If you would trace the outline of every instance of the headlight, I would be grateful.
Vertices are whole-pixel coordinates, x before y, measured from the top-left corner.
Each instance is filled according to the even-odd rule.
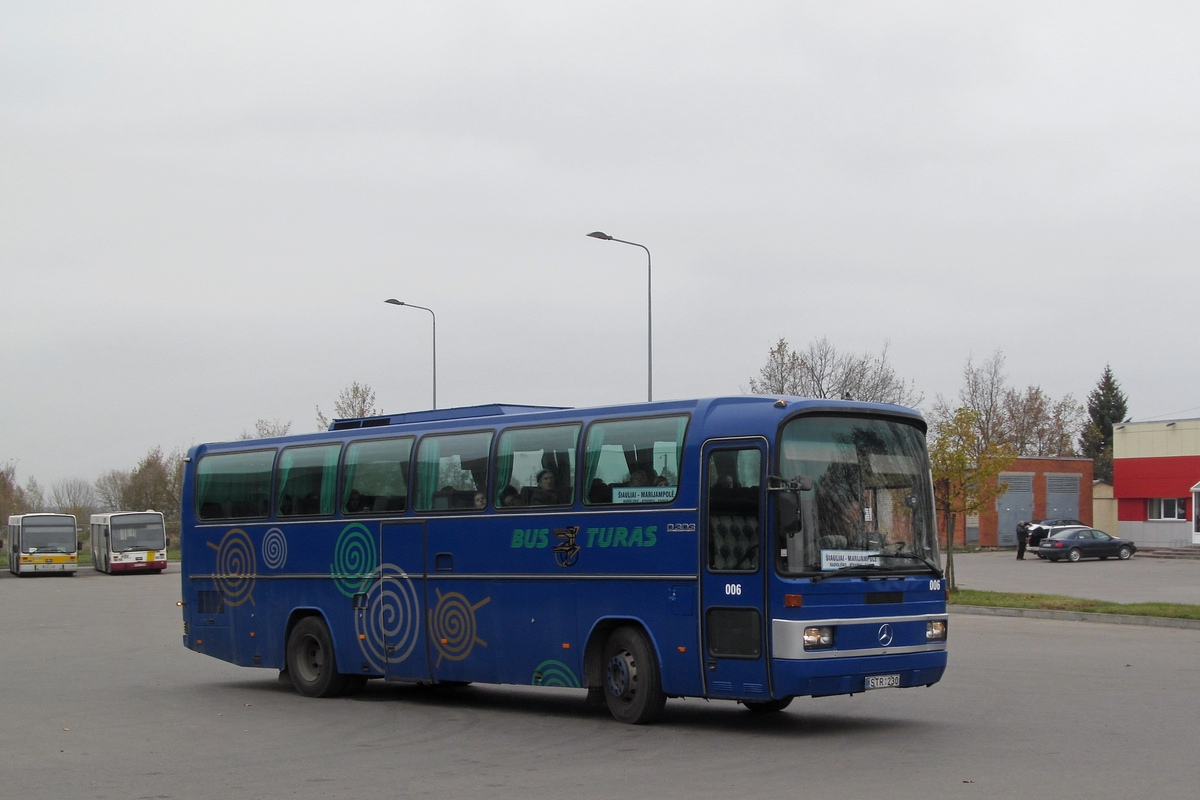
[[[927,641],[945,641],[947,637],[948,620],[931,620],[927,622],[927,630],[926,635]]]
[[[803,635],[803,645],[805,650],[827,649],[832,647],[834,642],[833,628],[828,626],[815,626],[805,628]]]

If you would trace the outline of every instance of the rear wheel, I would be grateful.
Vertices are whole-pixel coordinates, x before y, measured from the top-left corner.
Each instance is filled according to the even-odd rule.
[[[1133,555],[1132,549],[1128,546],[1122,546],[1118,551],[1118,558],[1121,560],[1128,560]]]
[[[323,620],[316,616],[308,616],[298,621],[289,635],[286,654],[289,678],[297,692],[307,697],[331,697],[340,694],[346,687],[347,676],[338,673],[331,637]]]
[[[756,713],[769,713],[780,712],[789,706],[793,699],[791,696],[785,698],[766,701],[742,701],[742,704],[750,711]]]
[[[1072,562],[1078,562],[1081,558],[1082,554],[1079,548],[1072,548],[1067,555],[1068,560]]]
[[[613,717],[619,721],[631,724],[640,724],[654,721],[660,717],[665,705],[666,697],[662,690],[659,667],[653,650],[642,631],[623,626],[614,631],[609,637],[604,650],[604,689],[606,702]]]

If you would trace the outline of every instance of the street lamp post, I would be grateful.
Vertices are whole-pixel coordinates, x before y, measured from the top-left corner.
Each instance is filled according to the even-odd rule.
[[[647,360],[648,364],[647,391],[647,400],[652,401],[652,376],[653,372],[652,363],[652,269],[651,256],[649,248],[639,243],[618,239],[600,231],[594,231],[586,236],[607,241],[613,241],[642,248],[647,253],[647,309],[647,347],[648,353]]]
[[[437,410],[436,391],[436,315],[432,309],[411,303],[403,302],[393,298],[385,300],[385,303],[400,306],[410,307],[427,311],[431,314],[432,320],[432,352],[433,362],[432,366],[433,388],[433,409]]]

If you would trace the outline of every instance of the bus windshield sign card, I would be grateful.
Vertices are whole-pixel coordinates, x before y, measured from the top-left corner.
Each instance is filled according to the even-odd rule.
[[[821,566],[823,571],[830,571],[842,569],[849,567],[874,566],[880,566],[881,562],[877,551],[824,550],[823,550],[821,550]]]

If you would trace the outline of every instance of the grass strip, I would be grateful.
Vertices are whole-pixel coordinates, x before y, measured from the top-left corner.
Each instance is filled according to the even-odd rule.
[[[1200,620],[1200,606],[1196,605],[1164,603],[1139,603],[1127,604],[1055,595],[995,592],[959,588],[948,594],[948,605],[982,606],[1023,609],[1052,610]]]

